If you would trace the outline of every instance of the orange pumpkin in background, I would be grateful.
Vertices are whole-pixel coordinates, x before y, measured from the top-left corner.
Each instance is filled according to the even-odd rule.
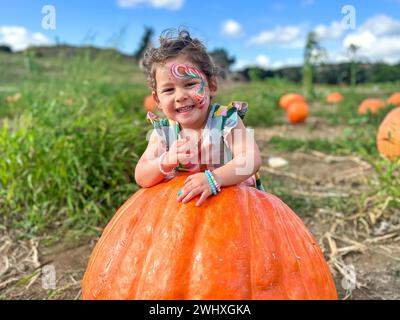
[[[308,117],[309,111],[308,104],[305,102],[301,101],[297,101],[297,102],[292,103],[287,110],[287,117],[290,123],[294,124],[304,122],[307,117]]]
[[[141,188],[118,210],[103,232],[91,255],[82,283],[82,299],[191,299],[196,300],[213,299],[337,299],[337,292],[328,266],[318,244],[299,217],[277,197],[252,187],[242,186],[224,187],[218,195],[209,197],[201,207],[196,207],[197,196],[185,205],[177,201],[175,195],[183,186],[188,173],[178,173],[177,177],[148,188]]]
[[[282,96],[279,101],[279,106],[284,109],[286,110],[292,103],[297,102],[299,101],[304,102],[306,101],[304,97],[302,95],[295,93],[289,93]]]
[[[389,103],[387,104],[392,104],[398,106],[400,106],[400,92],[395,92],[397,93],[393,93],[389,98],[387,102]]]
[[[144,100],[143,104],[146,110],[151,112],[155,111],[157,104],[152,95],[148,95]]]
[[[329,94],[328,94],[326,98],[326,102],[331,104],[335,104],[340,103],[343,99],[343,95],[338,92],[333,92]]]
[[[358,114],[362,115],[367,113],[368,111],[374,114],[376,114],[380,109],[385,107],[386,104],[385,103],[382,99],[366,99],[362,101],[362,102],[359,106],[358,110]]]
[[[391,160],[395,160],[400,157],[400,107],[395,109],[394,109],[388,113],[380,125],[378,130],[377,137],[377,147],[380,154],[386,157]]]

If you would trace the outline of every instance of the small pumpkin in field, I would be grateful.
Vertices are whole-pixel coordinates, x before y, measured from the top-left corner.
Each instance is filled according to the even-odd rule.
[[[362,102],[359,106],[358,110],[358,114],[362,115],[367,113],[368,112],[372,112],[370,113],[376,114],[378,111],[386,106],[385,102],[381,99],[373,99],[369,98],[362,101]]]
[[[16,94],[9,96],[5,97],[7,98],[5,99],[7,103],[12,104],[17,102],[21,99],[22,95],[20,93],[16,93]]]
[[[393,93],[389,98],[387,102],[389,103],[387,104],[392,104],[398,106],[400,106],[400,92],[395,92],[397,93]]]
[[[307,117],[308,117],[309,111],[308,104],[305,102],[301,101],[297,101],[297,102],[292,103],[287,110],[287,117],[290,123],[294,124],[304,122]]]
[[[388,113],[380,125],[378,130],[377,137],[377,146],[379,153],[391,160],[395,160],[400,157],[400,106],[399,108],[394,109]]]
[[[152,112],[156,109],[157,104],[152,95],[149,95],[145,97],[143,104],[146,110]]]
[[[302,95],[295,93],[289,93],[282,96],[281,97],[279,101],[279,106],[284,109],[286,110],[292,103],[297,102],[299,101],[304,102],[306,101],[304,97]]]
[[[318,244],[299,217],[277,197],[252,187],[242,186],[224,187],[218,195],[209,197],[201,207],[196,207],[197,197],[186,204],[177,201],[176,196],[189,174],[183,172],[174,178],[151,187],[140,189],[120,208],[106,227],[91,256],[82,283],[82,299],[132,299],[151,300],[190,299],[194,300],[215,299],[245,300],[250,299],[338,299],[331,273]]]
[[[343,101],[343,95],[338,92],[333,92],[329,94],[328,94],[326,98],[326,102],[332,104],[337,104]]]

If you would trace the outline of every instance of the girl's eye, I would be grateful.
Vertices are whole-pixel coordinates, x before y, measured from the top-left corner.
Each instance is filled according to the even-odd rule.
[[[197,83],[189,83],[185,86],[190,87],[197,85]]]
[[[163,93],[167,93],[172,91],[174,89],[170,88],[166,88],[168,89],[165,89],[161,92]]]

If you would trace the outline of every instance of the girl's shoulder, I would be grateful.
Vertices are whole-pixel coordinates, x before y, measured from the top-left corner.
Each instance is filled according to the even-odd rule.
[[[243,119],[248,110],[248,106],[247,102],[241,101],[233,101],[226,105],[216,105],[213,115],[214,118],[218,117],[229,118],[234,114],[240,115],[238,116]]]
[[[148,124],[151,124],[156,128],[164,126],[169,126],[170,124],[170,120],[166,118],[161,118],[159,117],[155,114],[149,111],[146,115],[146,120]]]

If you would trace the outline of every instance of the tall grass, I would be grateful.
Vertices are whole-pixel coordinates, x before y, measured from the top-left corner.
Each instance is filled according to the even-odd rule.
[[[21,235],[27,236],[64,231],[70,229],[88,230],[92,227],[104,224],[116,210],[139,187],[134,183],[133,174],[135,165],[147,143],[145,138],[148,127],[145,121],[145,113],[142,108],[142,101],[148,91],[143,82],[139,84],[130,78],[138,71],[133,64],[125,63],[121,69],[121,61],[105,57],[90,57],[84,50],[83,55],[67,60],[59,58],[43,61],[38,60],[39,69],[36,74],[26,70],[17,84],[16,89],[23,97],[17,102],[18,108],[8,113],[8,118],[3,118],[0,133],[0,224],[12,227]]]

